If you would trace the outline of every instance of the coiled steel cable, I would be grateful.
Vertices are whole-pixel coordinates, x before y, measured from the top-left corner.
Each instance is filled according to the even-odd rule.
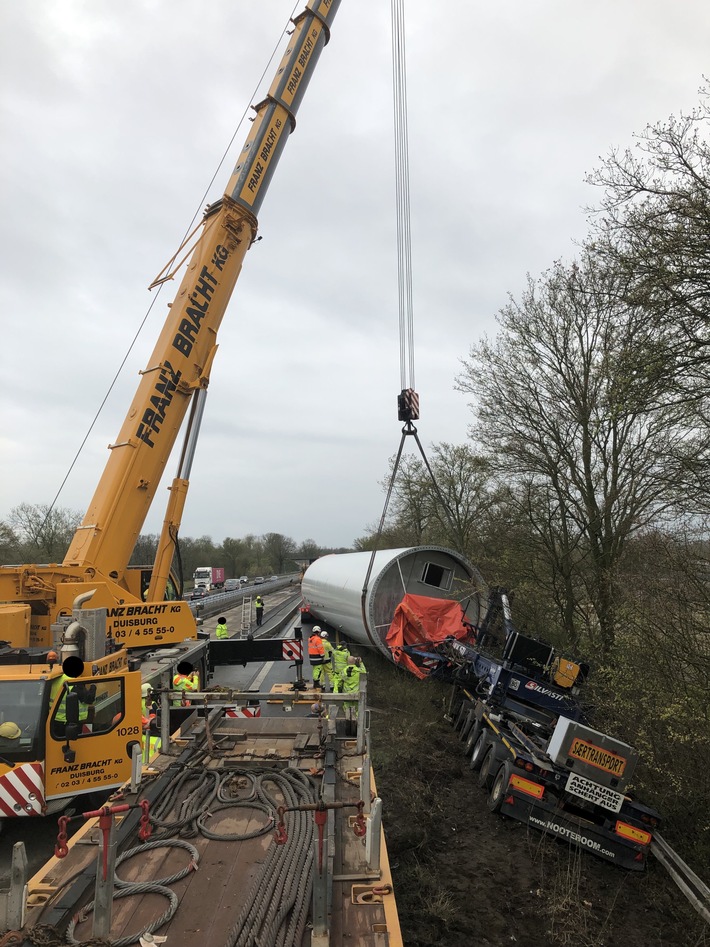
[[[225,841],[242,841],[264,835],[273,828],[275,805],[263,798],[259,799],[257,791],[257,774],[246,770],[224,770],[220,768],[195,770],[192,766],[176,775],[155,808],[152,820],[160,829],[155,838],[164,838],[179,834],[185,837],[193,837],[200,834],[209,839]],[[234,808],[246,808],[262,812],[266,817],[263,825],[245,833],[221,833],[208,827],[207,822],[218,812]],[[235,778],[246,778],[248,795],[234,795]]]
[[[196,848],[188,843],[178,839],[163,839],[145,843],[123,853],[116,859],[116,868],[130,858],[160,847],[176,847],[186,849],[192,858],[187,866],[172,875],[149,882],[131,882],[121,879],[114,873],[115,889],[113,895],[114,900],[126,897],[148,893],[158,894],[168,899],[169,907],[163,914],[140,931],[111,941],[112,947],[126,947],[139,941],[143,935],[156,931],[173,917],[179,905],[178,897],[168,885],[183,878],[197,867],[199,860],[199,854]],[[78,945],[84,943],[75,939],[74,932],[77,925],[85,920],[94,908],[94,900],[79,911],[70,921],[66,933],[66,939],[72,944]]]
[[[294,811],[289,813],[289,839],[286,845],[271,844],[261,871],[255,879],[239,918],[228,934],[225,947],[287,947],[300,941],[299,934],[305,930],[312,886],[312,819],[309,813]],[[288,809],[303,803],[315,803],[317,796],[313,783],[298,770],[288,769],[277,772],[270,771],[261,774],[256,781],[256,792],[259,799],[276,809],[280,803],[268,790],[268,786],[273,785]]]

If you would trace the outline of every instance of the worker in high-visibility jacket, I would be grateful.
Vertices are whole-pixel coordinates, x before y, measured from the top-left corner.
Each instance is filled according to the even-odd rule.
[[[182,697],[173,699],[173,706],[189,706],[190,702],[187,698],[187,694],[199,691],[199,675],[193,670],[188,675],[178,671],[173,678],[172,685],[174,690],[182,692]]]
[[[325,679],[326,689],[333,690],[333,681],[334,677],[333,668],[333,656],[334,650],[333,646],[329,640],[329,633],[323,629],[320,633],[325,659],[322,668],[322,674]]]
[[[347,666],[343,675],[336,683],[337,688],[336,693],[356,693],[359,691],[360,679],[363,674],[366,674],[366,669],[360,657],[349,657]],[[354,708],[357,716],[358,701],[345,701],[344,706],[347,716],[352,716],[352,711]]]
[[[215,633],[216,638],[220,639],[229,637],[229,633],[227,628],[226,617],[219,617],[218,622],[216,626]]]
[[[64,690],[54,715],[52,725],[53,735],[63,737],[65,733],[66,721],[66,697],[69,689],[75,691],[79,698],[79,722],[81,729],[90,728],[90,722],[93,717],[93,706],[96,690],[95,685],[91,686],[81,683],[74,683],[74,679],[63,674],[53,682],[50,691],[50,704],[53,704],[60,691]]]
[[[348,665],[348,660],[350,656],[350,652],[343,641],[339,641],[333,650],[332,655],[333,674],[335,683],[334,688],[334,692],[338,692],[337,682],[343,675]]]
[[[314,626],[309,640],[308,647],[309,660],[312,668],[313,684],[313,688],[322,688],[322,681],[323,668],[325,661],[325,653],[320,626]]]
[[[161,748],[161,738],[153,729],[154,722],[156,718],[156,714],[149,714],[147,717],[143,714],[142,721],[142,730],[143,760],[146,762],[153,758]]]
[[[143,683],[141,687],[141,701],[142,717],[148,717],[152,710],[153,705],[152,686],[148,683]]]

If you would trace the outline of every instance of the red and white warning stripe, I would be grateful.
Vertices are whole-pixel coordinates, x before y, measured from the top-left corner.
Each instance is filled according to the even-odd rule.
[[[42,763],[27,763],[15,767],[0,778],[0,816],[10,817],[43,815],[45,803],[44,778],[44,767]]]
[[[239,718],[255,718],[261,716],[261,706],[252,706],[250,707],[231,707],[226,709],[225,714],[226,717]]]
[[[303,661],[303,642],[295,639],[283,639],[282,652],[283,660],[288,660]]]

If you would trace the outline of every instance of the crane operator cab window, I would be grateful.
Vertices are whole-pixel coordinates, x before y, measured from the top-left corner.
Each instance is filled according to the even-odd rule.
[[[0,759],[13,764],[35,759],[39,756],[44,739],[42,716],[46,681],[20,680],[16,681],[10,680],[4,682],[0,691]]]
[[[107,680],[99,680],[95,682],[74,682],[70,679],[63,677],[53,682],[54,692],[51,699],[54,707],[50,723],[50,737],[61,741],[66,736],[67,712],[67,696],[71,691],[78,699],[79,730],[77,738],[106,733],[113,729],[124,716],[124,697],[121,679]]]

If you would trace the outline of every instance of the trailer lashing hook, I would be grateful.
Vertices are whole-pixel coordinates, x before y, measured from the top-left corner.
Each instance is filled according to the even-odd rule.
[[[147,841],[152,836],[152,828],[150,822],[149,810],[150,806],[149,800],[145,799],[140,800],[140,806],[142,810],[142,814],[140,820],[139,838],[143,841]]]
[[[357,804],[357,808],[358,812],[353,822],[353,832],[357,837],[361,838],[365,836],[367,830],[364,815],[364,801],[360,800]]]
[[[55,857],[60,858],[60,859],[66,857],[68,853],[67,838],[67,827],[70,817],[66,816],[60,816],[58,820],[59,830],[55,847]]]

